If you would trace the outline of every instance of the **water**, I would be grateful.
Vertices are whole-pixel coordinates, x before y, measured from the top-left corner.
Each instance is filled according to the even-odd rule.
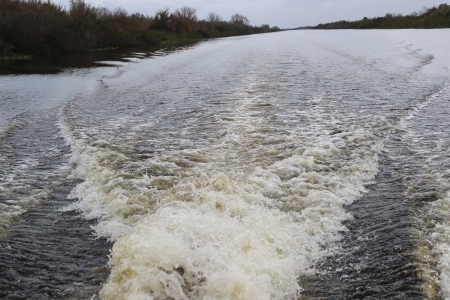
[[[449,207],[448,102],[450,98],[448,30],[294,31],[208,41],[175,50],[158,50],[130,55],[131,62],[103,68],[71,69],[52,75],[1,75],[1,101],[0,190],[2,232],[0,258],[2,297],[11,299],[34,298],[171,299],[442,299],[450,297]]]

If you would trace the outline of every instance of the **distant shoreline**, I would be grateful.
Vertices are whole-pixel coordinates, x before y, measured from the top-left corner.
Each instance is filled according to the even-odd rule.
[[[400,14],[394,14],[388,13],[383,17],[370,18],[364,17],[363,19],[355,21],[347,21],[343,20],[335,22],[320,24],[310,29],[427,29],[450,28],[450,5],[444,3],[438,6],[434,6],[431,8],[425,8],[420,12],[416,13],[416,12],[404,16]]]

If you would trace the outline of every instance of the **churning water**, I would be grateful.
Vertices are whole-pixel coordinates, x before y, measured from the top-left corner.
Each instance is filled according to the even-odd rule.
[[[1,75],[0,184],[0,245],[1,295],[8,299],[38,298],[169,299],[444,299],[450,296],[450,78],[450,30],[294,31],[208,41],[173,51],[134,54],[129,63],[106,68],[69,70],[53,75]]]

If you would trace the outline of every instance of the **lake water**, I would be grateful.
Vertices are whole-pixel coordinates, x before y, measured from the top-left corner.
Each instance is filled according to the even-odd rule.
[[[450,299],[450,173],[450,30],[442,30],[294,31],[212,40],[185,47],[131,53],[121,59],[101,57],[96,66],[85,68],[66,67],[54,74],[0,74],[0,297],[7,299],[312,299]],[[110,66],[98,66],[102,61]]]

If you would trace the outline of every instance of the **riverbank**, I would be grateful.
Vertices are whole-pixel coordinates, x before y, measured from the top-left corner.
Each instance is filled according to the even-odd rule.
[[[196,15],[196,9],[186,6],[171,12],[168,8],[157,11],[153,16],[144,15],[140,13],[130,14],[122,8],[118,8],[112,11],[104,7],[94,7],[82,0],[72,0],[68,9],[51,1],[0,0],[0,60],[16,59],[32,56],[50,56],[63,53],[85,52],[97,49],[120,47],[150,46],[211,38],[253,34],[280,30],[276,27],[271,29],[267,24],[259,26],[251,26],[245,16],[235,14],[228,22],[213,13],[208,16],[208,20],[199,20]]]
[[[314,29],[421,29],[444,28],[450,28],[450,6],[444,3],[438,6],[434,6],[431,8],[424,7],[420,12],[415,12],[404,16],[400,14],[388,13],[383,17],[370,18],[364,17],[363,19],[355,21],[345,21],[345,20],[317,25]]]

